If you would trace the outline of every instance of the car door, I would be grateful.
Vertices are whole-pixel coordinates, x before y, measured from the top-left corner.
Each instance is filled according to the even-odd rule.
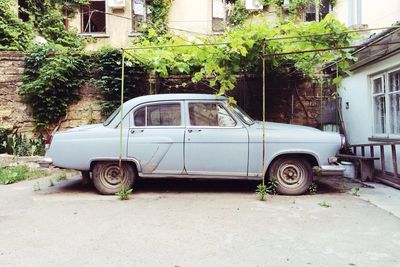
[[[237,120],[233,116],[225,107],[223,102],[207,101],[188,101],[185,108],[188,115],[186,119],[185,148],[185,169],[189,175],[230,176],[247,176],[248,160],[248,130]]]
[[[127,155],[139,161],[143,174],[180,174],[184,171],[183,148],[185,127],[184,129],[182,106],[182,102],[161,102],[142,105],[136,108],[131,113],[131,120],[128,138],[128,148]]]

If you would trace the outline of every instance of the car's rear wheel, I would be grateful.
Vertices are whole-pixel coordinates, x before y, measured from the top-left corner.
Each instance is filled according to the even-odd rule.
[[[313,178],[313,174],[312,169],[310,164],[307,160],[297,157],[280,157],[272,162],[269,169],[269,177],[275,177],[276,181],[276,189],[278,193],[288,195],[296,195],[305,193],[311,185]]]
[[[94,164],[93,171],[93,182],[96,189],[102,194],[114,194],[120,191],[123,186],[126,189],[130,188],[133,186],[135,178],[135,173],[132,167],[128,163],[124,162],[121,163],[121,169],[119,166],[119,162],[98,162]]]

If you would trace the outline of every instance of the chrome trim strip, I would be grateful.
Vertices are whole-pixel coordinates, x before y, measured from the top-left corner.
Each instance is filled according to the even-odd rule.
[[[254,177],[261,178],[262,176],[262,174],[260,173],[248,173],[248,177]]]
[[[245,172],[239,172],[241,173],[233,172],[216,172],[198,171],[188,171],[188,174],[191,175],[211,176],[230,176],[243,177],[247,177],[247,173]]]
[[[147,174],[139,173],[140,178],[169,178],[190,179],[222,179],[243,180],[258,180],[262,179],[258,177],[236,176],[230,176],[220,175],[216,176],[208,175],[188,175],[184,174],[182,175],[168,174],[170,175],[164,174]]]
[[[182,125],[180,126],[132,126],[128,129],[137,130],[139,130],[144,129],[142,130],[151,129],[164,129],[162,128],[169,129],[183,129],[186,127]]]

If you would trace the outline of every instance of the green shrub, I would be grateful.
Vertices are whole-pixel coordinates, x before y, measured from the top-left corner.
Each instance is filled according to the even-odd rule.
[[[2,185],[14,183],[20,181],[37,178],[44,175],[46,171],[40,170],[36,170],[32,171],[25,165],[17,165],[19,166],[14,166],[10,167],[0,166],[0,184],[4,184]]]
[[[83,47],[83,39],[74,32],[66,29],[63,22],[64,20],[64,15],[62,14],[62,10],[67,9],[71,14],[73,9],[89,2],[88,0],[70,0],[66,1],[60,0],[26,0],[27,9],[24,11],[30,15],[30,20],[39,35],[43,36],[49,43],[61,45],[65,47],[73,48],[80,51]]]
[[[7,129],[4,129],[0,128],[0,153],[6,153],[6,149],[7,145],[8,137],[11,133],[11,130]]]
[[[250,16],[250,12],[249,11],[244,5],[241,1],[236,1],[233,7],[232,13],[231,14],[228,19],[228,24],[231,26],[236,26],[240,25]]]
[[[26,23],[19,19],[17,15],[13,10],[12,5],[10,0],[1,0],[0,3],[0,50],[25,50],[30,44],[33,37],[33,29],[31,23]]]
[[[87,69],[84,56],[80,53],[72,54],[62,47],[51,45],[45,46],[36,46],[26,55],[26,69],[23,78],[24,83],[18,90],[25,100],[32,108],[32,112],[38,130],[45,128],[51,123],[57,122],[61,117],[65,115],[68,105],[79,98],[79,89],[84,82]]]
[[[91,59],[92,61],[92,81],[98,88],[101,92],[102,96],[101,107],[103,116],[108,116],[120,105],[121,81],[122,66],[121,61],[122,56],[120,50],[106,47],[93,54]],[[146,76],[147,76],[146,72],[143,67],[137,64],[125,64],[124,77],[124,99],[125,101],[144,94],[147,86]]]
[[[45,141],[42,135],[37,138],[28,139],[26,136],[18,133],[12,133],[8,130],[0,130],[0,153],[7,153],[12,155],[21,156],[25,156],[44,155],[45,149]],[[1,133],[5,133],[2,135]]]

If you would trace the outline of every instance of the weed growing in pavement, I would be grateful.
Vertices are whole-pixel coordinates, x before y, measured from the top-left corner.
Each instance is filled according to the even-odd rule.
[[[352,188],[351,192],[353,196],[360,197],[360,195],[361,189],[359,187],[356,187]]]
[[[277,189],[278,181],[277,183],[278,179],[274,176],[271,176],[268,182],[268,186],[269,192],[270,194],[275,195],[277,194]]]
[[[120,200],[127,200],[129,199],[129,195],[132,193],[133,189],[131,188],[125,188],[124,184],[123,186],[122,184],[120,191],[115,194],[119,197]]]
[[[50,177],[49,180],[49,187],[53,187],[54,185],[54,183],[52,179]]]
[[[311,194],[316,194],[317,192],[317,184],[314,182],[313,181],[309,188],[310,195]]]
[[[258,184],[257,187],[256,192],[259,196],[261,201],[265,201],[268,194],[267,186],[264,184]]]
[[[266,196],[271,194],[274,195],[278,192],[276,191],[277,185],[277,178],[273,176],[271,176],[267,184],[258,184],[257,187],[256,192],[259,196],[261,201],[265,201],[266,200]]]
[[[328,203],[324,201],[322,201],[317,204],[320,205],[322,207],[328,208],[332,206]]]

